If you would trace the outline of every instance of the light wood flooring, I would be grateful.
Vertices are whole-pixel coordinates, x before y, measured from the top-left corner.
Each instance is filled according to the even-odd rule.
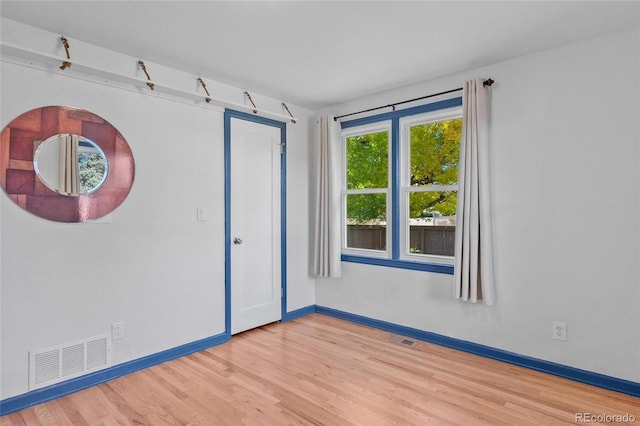
[[[391,334],[318,314],[314,314],[286,323],[275,323],[234,336],[228,343],[137,372],[85,390],[0,418],[0,425],[363,425],[371,426],[404,425],[557,425],[576,423],[576,413],[590,413],[594,415],[633,415],[640,425],[640,399],[492,360],[418,341],[413,348],[390,340]]]

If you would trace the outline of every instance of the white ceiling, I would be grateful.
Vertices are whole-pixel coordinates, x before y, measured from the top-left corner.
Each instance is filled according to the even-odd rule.
[[[640,1],[554,1],[550,2],[416,1],[257,1],[2,1],[0,7],[1,16],[103,47],[276,98],[314,110],[378,92],[497,62],[570,42],[640,25]]]

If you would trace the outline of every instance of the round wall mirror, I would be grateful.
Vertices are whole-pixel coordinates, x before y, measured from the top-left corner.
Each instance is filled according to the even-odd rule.
[[[128,195],[133,184],[135,167],[131,149],[119,131],[104,119],[86,110],[61,106],[49,106],[28,111],[10,122],[0,133],[0,183],[9,197],[21,207],[42,218],[62,222],[82,222],[94,220],[108,214],[120,205]]]

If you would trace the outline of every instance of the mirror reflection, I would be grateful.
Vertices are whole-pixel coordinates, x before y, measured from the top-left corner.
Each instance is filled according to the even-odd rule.
[[[105,182],[108,171],[108,162],[105,154],[99,146],[91,140],[80,135],[72,134],[57,134],[38,144],[34,153],[34,167],[36,175],[49,188],[63,195],[74,196],[81,194],[88,194],[96,190]]]

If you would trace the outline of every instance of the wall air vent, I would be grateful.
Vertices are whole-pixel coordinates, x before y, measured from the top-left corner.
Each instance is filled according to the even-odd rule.
[[[29,352],[29,390],[33,390],[47,386],[109,367],[111,363],[111,341],[108,334],[104,334],[85,339],[35,350]]]

